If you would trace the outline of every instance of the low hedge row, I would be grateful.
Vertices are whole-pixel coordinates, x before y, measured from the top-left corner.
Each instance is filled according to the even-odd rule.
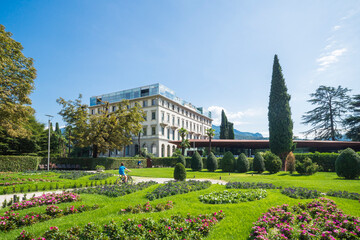
[[[96,166],[100,165],[104,166],[106,170],[117,169],[119,168],[122,161],[126,167],[131,168],[135,168],[139,160],[141,161],[143,166],[146,166],[146,159],[140,158],[121,158],[109,157],[107,158],[51,158],[50,161],[52,165],[56,164],[57,168],[73,168],[85,170],[95,170]],[[47,158],[43,158],[41,161],[41,164],[47,164]]]
[[[308,157],[312,160],[313,163],[316,163],[320,166],[319,171],[326,172],[335,172],[335,162],[337,158],[339,155],[339,153],[324,153],[316,152],[314,153],[294,153],[296,161],[304,162],[303,161],[304,159]]]
[[[41,161],[41,157],[29,156],[0,156],[0,171],[3,172],[9,172],[7,171],[15,172],[31,170],[37,170],[40,162]]]

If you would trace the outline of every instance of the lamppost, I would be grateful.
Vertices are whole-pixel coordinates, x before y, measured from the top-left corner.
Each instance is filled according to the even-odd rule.
[[[49,117],[48,122],[48,157],[47,170],[49,171],[50,155],[50,130],[51,118],[54,116],[50,115],[44,115],[48,117]]]

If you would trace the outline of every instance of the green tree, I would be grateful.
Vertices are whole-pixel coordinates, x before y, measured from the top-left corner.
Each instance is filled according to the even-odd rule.
[[[255,154],[253,162],[253,171],[258,171],[256,172],[261,173],[265,171],[265,166],[264,159],[260,152],[259,152]]]
[[[226,116],[224,110],[222,110],[221,117],[220,134],[220,139],[228,139],[229,134],[229,130],[228,121]]]
[[[215,134],[215,130],[212,128],[206,130],[206,135],[208,136],[209,140],[209,154],[211,151],[211,142],[212,138]]]
[[[186,171],[185,167],[182,163],[178,163],[175,165],[174,172],[174,179],[178,181],[185,181],[186,179]]]
[[[232,122],[228,122],[229,126],[229,132],[228,139],[235,139],[234,130],[234,124]]]
[[[142,127],[141,122],[144,121],[144,113],[139,104],[136,103],[134,107],[129,107],[130,105],[128,100],[124,100],[118,103],[115,111],[111,112],[109,110],[109,102],[101,102],[99,114],[93,115],[88,112],[88,106],[81,103],[81,94],[80,97],[74,101],[66,101],[62,98],[58,98],[57,102],[62,105],[62,109],[59,113],[71,129],[72,136],[76,139],[75,146],[82,147],[92,146],[93,157],[96,158],[99,152],[103,153],[111,149],[116,149],[120,150],[125,146],[132,144],[132,136],[136,136]]]
[[[341,152],[341,153],[337,158],[335,162],[335,166],[336,172],[339,177],[344,177],[347,179],[354,179],[359,177],[360,175],[360,157],[353,149],[349,148],[348,148]]]
[[[221,166],[223,171],[226,172],[234,172],[235,166],[235,159],[233,155],[230,151],[229,151],[225,153],[221,161]]]
[[[314,133],[315,139],[326,140],[332,140],[334,141],[341,138],[340,129],[339,128],[343,122],[343,118],[344,114],[348,111],[349,104],[351,99],[348,95],[349,89],[338,86],[338,88],[324,86],[322,85],[317,89],[315,93],[309,95],[313,98],[307,101],[316,106],[316,108],[312,110],[307,112],[302,116],[303,124],[312,125],[310,130],[303,132],[307,135],[313,133]]]
[[[25,57],[22,52],[23,48],[21,44],[12,39],[12,33],[6,32],[4,26],[0,24],[0,95],[0,127],[6,129],[8,136],[19,137],[30,137],[31,131],[25,127],[24,123],[26,123],[28,118],[32,115],[34,111],[31,107],[31,99],[28,97],[34,88],[34,80],[36,77],[36,70],[33,65],[33,59]]]
[[[354,96],[350,104],[350,107],[351,115],[346,118],[344,122],[344,124],[348,129],[346,136],[354,141],[360,141],[360,94]]]
[[[290,99],[290,95],[287,93],[287,89],[280,64],[277,56],[275,54],[274,59],[272,77],[268,111],[269,131],[269,140],[270,150],[277,155],[282,159],[282,166],[285,166],[285,159],[289,152],[293,150],[294,146],[292,138],[293,138],[293,122],[291,118],[291,111],[289,103]]]
[[[188,133],[188,131],[186,129],[182,128],[180,128],[179,131],[180,136],[182,140],[181,144],[180,142],[180,146],[182,149],[182,153],[183,157],[185,153],[185,149],[190,147],[190,143],[188,139],[185,139],[185,138]]]

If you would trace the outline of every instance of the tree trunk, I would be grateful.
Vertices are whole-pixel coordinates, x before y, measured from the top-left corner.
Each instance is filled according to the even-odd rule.
[[[93,158],[97,158],[98,154],[98,146],[94,144],[93,147],[93,155],[92,153],[93,157]]]
[[[211,137],[209,137],[209,155],[211,152]]]
[[[138,153],[137,153],[140,157],[141,155],[140,156],[141,151],[140,148],[141,150],[140,145],[140,134],[141,134],[139,131],[138,138],[138,147],[139,145],[138,149]]]
[[[335,134],[334,127],[333,114],[332,107],[331,98],[329,103],[330,113],[330,120],[331,134],[331,138],[334,142],[335,140]]]

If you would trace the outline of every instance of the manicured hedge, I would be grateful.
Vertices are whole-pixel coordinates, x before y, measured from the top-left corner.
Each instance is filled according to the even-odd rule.
[[[335,172],[335,162],[337,158],[339,155],[339,153],[322,153],[317,152],[313,153],[294,153],[296,161],[304,162],[302,161],[307,157],[311,159],[313,163],[318,163],[316,164],[320,167],[319,171],[324,172]]]
[[[51,164],[56,166],[61,169],[72,169],[91,170],[95,170],[96,166],[100,165],[104,166],[106,170],[117,169],[119,168],[122,161],[127,168],[135,168],[139,160],[142,162],[142,166],[146,166],[146,159],[140,158],[121,158],[109,157],[107,158],[51,158],[50,160]],[[43,158],[40,163],[44,165],[47,164],[47,158]]]
[[[41,160],[41,157],[27,156],[0,156],[0,171],[5,172],[9,171],[16,172],[24,171],[29,170],[37,170],[39,164]]]

